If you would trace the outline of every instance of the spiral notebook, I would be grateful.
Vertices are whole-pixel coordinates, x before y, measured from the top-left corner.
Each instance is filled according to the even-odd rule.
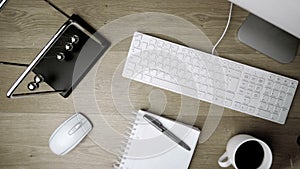
[[[197,128],[153,114],[145,111],[139,110],[130,133],[130,135],[126,145],[118,162],[116,163],[115,168],[120,169],[188,169],[190,163],[201,131]],[[143,118],[145,114],[147,114],[157,119],[164,126],[175,135],[179,138],[190,147],[190,150],[185,149],[165,134],[160,131]]]

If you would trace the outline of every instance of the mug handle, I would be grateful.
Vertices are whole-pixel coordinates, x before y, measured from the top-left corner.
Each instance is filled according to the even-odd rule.
[[[218,162],[219,166],[224,167],[222,168],[228,167],[232,164],[231,163],[228,156],[226,152],[219,158]],[[225,160],[227,161],[224,161]]]

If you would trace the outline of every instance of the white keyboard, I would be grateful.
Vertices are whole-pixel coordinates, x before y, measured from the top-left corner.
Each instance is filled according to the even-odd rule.
[[[215,104],[278,123],[284,124],[285,122],[295,94],[298,83],[299,81],[276,74],[252,67],[213,55],[157,38],[137,32],[135,32],[133,38],[123,72],[124,77],[131,79],[177,93]]]

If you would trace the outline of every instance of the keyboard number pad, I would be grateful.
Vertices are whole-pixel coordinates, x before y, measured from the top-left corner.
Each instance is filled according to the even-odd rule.
[[[281,118],[282,121],[286,118],[280,116],[283,114],[284,116],[287,115],[290,106],[297,86],[297,83],[283,77],[278,76],[271,74],[265,77],[258,75],[254,72],[249,71],[245,71],[242,75],[233,100],[235,104],[234,103],[234,108],[240,111],[250,113],[248,114],[253,114],[277,121]]]
[[[295,83],[285,78],[273,75],[269,75],[267,79],[265,87],[263,92],[263,96],[261,100],[261,104],[259,108],[262,111],[260,112],[259,113],[260,116],[262,112],[265,116],[267,111],[271,115],[265,118],[270,118],[278,122],[279,118],[284,118],[286,117],[281,117],[281,115],[287,115],[288,112],[292,102],[293,96],[294,93],[296,89],[296,85],[290,85]]]

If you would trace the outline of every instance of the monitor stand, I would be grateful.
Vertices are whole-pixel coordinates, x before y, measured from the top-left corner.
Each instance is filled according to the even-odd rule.
[[[252,14],[250,14],[240,28],[238,33],[238,37],[240,41],[262,53],[268,56],[281,63],[289,63],[294,59],[297,52],[299,43],[299,39],[264,20]]]

